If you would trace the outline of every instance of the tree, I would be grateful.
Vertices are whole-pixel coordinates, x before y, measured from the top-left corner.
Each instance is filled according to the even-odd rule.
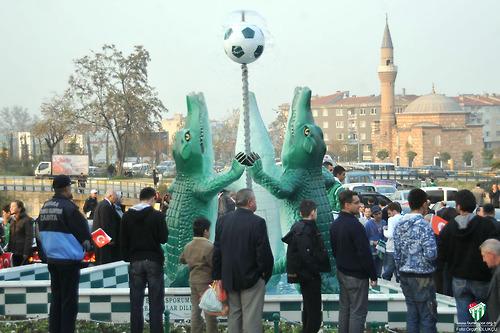
[[[123,172],[123,165],[131,140],[143,133],[159,131],[161,115],[167,110],[158,97],[154,88],[149,85],[147,67],[150,60],[149,52],[141,46],[135,46],[131,54],[126,56],[113,45],[104,45],[101,52],[94,52],[90,55],[75,60],[75,70],[69,81],[71,93],[78,105],[78,117],[90,125],[105,130],[111,138],[114,144],[117,156],[117,171],[120,176]]]
[[[411,151],[411,150],[407,152],[408,163],[411,168],[413,166],[413,162],[415,158],[417,155],[417,153],[413,151]]]
[[[48,149],[48,158],[51,160],[53,154],[56,146],[68,135],[75,129],[76,125],[75,118],[75,111],[71,103],[71,99],[66,95],[61,96],[55,95],[47,102],[42,103],[41,108],[42,118],[38,123],[34,125],[32,131],[34,136],[41,139],[45,142]]]
[[[445,164],[447,164],[450,159],[451,159],[451,155],[447,152],[441,152],[439,155],[440,160]]]
[[[289,106],[288,104],[282,104],[278,109],[274,109],[276,116],[275,120],[269,125],[269,134],[273,145],[275,150],[275,156],[280,157],[284,141],[285,133],[286,131]]]
[[[383,161],[384,160],[389,157],[389,152],[386,150],[384,149],[377,152],[377,158],[378,158]]]
[[[465,151],[463,154],[462,158],[466,166],[472,166],[472,161],[474,156],[472,151]]]
[[[482,153],[482,157],[485,165],[489,165],[493,161],[494,155],[494,151],[492,150],[485,149]]]
[[[229,116],[221,122],[217,122],[212,125],[211,130],[213,138],[214,156],[216,161],[219,161],[224,164],[229,163],[232,159],[234,155],[239,121],[240,112],[238,108],[233,109]]]
[[[500,159],[498,159],[493,161],[492,160],[491,166],[493,170],[497,170],[500,169]]]

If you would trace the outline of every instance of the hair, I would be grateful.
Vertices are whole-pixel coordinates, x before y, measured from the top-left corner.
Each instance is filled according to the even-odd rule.
[[[380,199],[379,204],[380,205],[385,207],[386,205],[387,207],[387,201],[384,199]]]
[[[492,238],[484,241],[480,246],[480,250],[487,252],[489,252],[495,254],[496,256],[500,256],[500,241],[496,239]]]
[[[308,217],[317,207],[316,203],[314,201],[305,199],[300,204],[300,215],[303,217]]]
[[[370,207],[374,205],[375,203],[375,199],[370,197],[367,199],[367,203],[369,207],[370,205]]]
[[[10,213],[10,204],[5,204],[7,205],[3,206],[2,210],[3,212]]]
[[[332,166],[334,165],[330,162],[326,161],[321,164],[325,167]]]
[[[371,212],[371,206],[365,206],[364,208],[365,212],[368,208]]]
[[[16,203],[17,206],[20,210],[20,215],[25,214],[26,211],[25,206],[23,202],[19,200],[15,200],[11,202]]]
[[[467,190],[461,190],[456,193],[455,198],[456,203],[457,207],[460,206],[460,210],[471,213],[476,209],[476,201],[475,197],[471,191]]]
[[[390,211],[398,211],[396,212],[401,213],[402,210],[401,205],[397,202],[392,202],[387,205],[387,210]]]
[[[411,210],[417,210],[423,207],[424,203],[427,201],[428,197],[427,193],[421,189],[415,188],[410,191],[408,197],[408,202]]]
[[[353,199],[353,197],[358,195],[357,192],[349,190],[345,190],[345,191],[340,192],[339,196],[339,200],[341,205],[341,207],[345,207],[346,203],[352,203]]]
[[[112,189],[108,189],[105,194],[106,199],[107,198],[114,195],[114,196],[118,196],[117,195],[116,191]]]
[[[69,187],[69,186],[67,187],[59,188],[55,188],[53,189],[55,194],[60,196],[61,195],[65,193],[67,188]]]
[[[482,208],[484,213],[490,215],[495,214],[495,210],[494,206],[490,203],[486,204],[484,204]]]
[[[246,188],[239,190],[236,195],[236,206],[240,207],[244,207],[248,205],[251,200],[255,198],[254,192],[250,189]]]
[[[338,165],[334,167],[333,171],[333,175],[336,176],[341,174],[346,171],[345,168],[339,165]]]
[[[204,231],[210,229],[211,223],[209,220],[204,217],[197,217],[193,222],[193,235],[196,237],[203,237],[204,235]]]
[[[456,209],[452,207],[446,207],[441,209],[436,212],[436,215],[442,218],[448,222],[450,222],[454,220],[457,215],[458,217],[458,213]]]
[[[479,187],[481,186],[481,183],[477,183],[476,186]]]
[[[144,201],[149,200],[156,197],[156,191],[154,188],[150,187],[144,187],[140,192],[140,193],[139,197],[140,201]]]

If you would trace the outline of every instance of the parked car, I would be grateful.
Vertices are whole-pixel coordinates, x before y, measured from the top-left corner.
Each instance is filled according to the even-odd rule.
[[[376,191],[377,192],[384,195],[388,197],[391,197],[397,190],[395,186],[389,185],[375,185]]]
[[[342,185],[344,189],[346,189],[360,193],[361,192],[366,192],[375,193],[376,191],[375,185],[372,183],[348,183],[350,184],[346,184]]]
[[[372,175],[369,172],[365,171],[347,171],[344,183],[346,184],[353,183],[373,183],[374,179]]]
[[[418,169],[418,175],[419,177],[440,178],[448,178],[448,174],[447,171],[438,166],[424,166]]]
[[[431,187],[422,187],[421,189],[425,191],[428,195],[430,202],[433,204],[440,201],[451,201],[455,200],[455,195],[458,191],[458,189],[457,188],[447,187],[442,187],[435,186]]]
[[[387,197],[379,193],[367,192],[360,192],[359,191],[358,196],[359,197],[361,202],[366,206],[368,205],[368,200],[370,199],[374,202],[375,206],[379,204],[381,200],[384,200],[387,204],[393,202]]]
[[[138,163],[133,165],[131,171],[131,175],[135,177],[141,177],[145,176],[149,173],[151,168],[149,164],[147,163]]]
[[[440,201],[430,205],[429,208],[430,209],[436,212],[441,209],[445,207],[456,208],[456,202],[453,200],[449,201]]]
[[[396,167],[395,170],[395,174],[402,177],[418,177],[418,173],[416,169],[408,167]]]
[[[158,164],[156,168],[159,174],[161,174],[165,177],[171,177],[175,176],[176,170],[175,162],[171,160],[166,160],[168,161],[163,161],[159,164]]]
[[[410,190],[399,190],[395,192],[390,196],[389,196],[393,201],[402,202],[406,202],[408,201],[408,197]]]

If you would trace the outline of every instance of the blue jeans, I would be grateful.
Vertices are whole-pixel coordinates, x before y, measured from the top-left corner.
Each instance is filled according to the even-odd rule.
[[[456,302],[457,310],[458,332],[470,332],[470,328],[475,326],[475,322],[468,309],[470,304],[474,302],[487,304],[488,294],[489,282],[469,280],[453,277],[452,282],[453,292]],[[479,321],[480,323],[488,322],[487,310]]]
[[[131,333],[142,333],[144,324],[143,311],[143,307],[146,284],[148,287],[149,310],[150,324],[150,333],[163,333],[164,292],[163,266],[156,262],[148,260],[132,261],[129,267],[130,307],[131,305]]]
[[[399,275],[396,268],[394,257],[394,253],[390,252],[386,252],[384,255],[383,264],[383,271],[382,278],[389,281],[393,278],[392,277],[393,273],[396,278],[396,281],[399,282]]]
[[[405,298],[407,309],[407,333],[417,333],[421,332],[426,333],[437,333],[437,307],[435,285],[432,276],[427,277],[425,276],[420,277],[408,276],[401,272],[400,283]]]
[[[381,276],[383,264],[383,259],[382,259],[377,255],[372,255],[373,260],[375,265],[375,268],[377,276],[378,277],[380,278]]]

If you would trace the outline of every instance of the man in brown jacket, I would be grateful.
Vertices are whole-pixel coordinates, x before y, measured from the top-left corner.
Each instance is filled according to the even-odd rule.
[[[214,316],[205,315],[206,325],[206,330],[203,330],[203,320],[201,316],[201,310],[199,306],[201,296],[208,286],[212,281],[212,268],[213,244],[208,240],[210,233],[210,228],[211,222],[205,218],[199,217],[193,223],[193,240],[185,246],[184,250],[180,257],[180,263],[188,265],[190,273],[189,279],[191,290],[191,301],[192,305],[191,312],[191,333],[200,333],[204,332],[211,333],[217,333],[217,318]]]

